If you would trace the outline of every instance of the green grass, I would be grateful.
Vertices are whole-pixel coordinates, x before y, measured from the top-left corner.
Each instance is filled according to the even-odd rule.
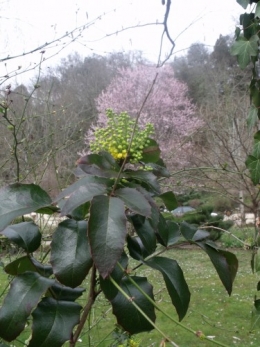
[[[200,250],[193,249],[180,249],[172,250],[169,255],[178,261],[183,270],[192,295],[189,311],[181,323],[195,331],[201,331],[207,336],[215,336],[215,339],[229,346],[249,347],[247,346],[259,347],[260,333],[260,324],[252,329],[251,324],[251,312],[258,279],[258,275],[252,274],[250,266],[251,250],[233,250],[239,260],[239,270],[234,285],[232,296],[228,296],[206,254]],[[101,295],[97,301],[85,330],[81,337],[82,341],[77,346],[109,347],[113,341],[110,333],[114,328],[116,322],[108,303]],[[180,347],[200,346],[205,347],[215,345],[208,341],[202,340],[165,318],[161,313],[157,312],[157,322],[159,327]],[[137,274],[145,275],[153,283],[155,296],[161,308],[177,320],[177,315],[168,295],[163,281],[157,272],[142,266]],[[141,340],[140,346],[144,347],[153,346],[159,346],[162,338],[156,331],[138,335],[137,339]],[[7,277],[0,267],[0,294],[7,284]],[[16,341],[11,344],[20,347],[24,345]],[[84,306],[85,297],[79,301]],[[24,334],[19,338],[24,341]],[[98,344],[104,337],[105,339],[102,343]]]

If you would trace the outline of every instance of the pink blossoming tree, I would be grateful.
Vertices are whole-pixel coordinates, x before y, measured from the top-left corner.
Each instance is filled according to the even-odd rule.
[[[195,107],[191,102],[187,96],[187,86],[179,81],[174,76],[174,72],[170,66],[165,66],[159,69],[154,65],[139,65],[135,67],[119,69],[118,74],[112,81],[106,90],[103,91],[96,100],[97,107],[99,114],[96,125],[101,127],[106,125],[106,109],[111,109],[117,113],[127,111],[132,117],[136,117],[151,86],[156,75],[158,74],[152,91],[142,111],[139,121],[141,126],[149,122],[154,124],[155,130],[155,137],[159,144],[164,158],[168,163],[166,165],[178,163],[182,165],[186,165],[188,160],[187,155],[192,147],[191,142],[191,137],[204,123],[195,116]],[[91,138],[91,132],[86,135],[86,145]]]

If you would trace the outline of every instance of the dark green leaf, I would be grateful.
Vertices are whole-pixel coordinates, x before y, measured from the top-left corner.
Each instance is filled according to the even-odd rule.
[[[122,254],[127,230],[126,229],[126,221],[124,204],[119,198],[104,196],[97,196],[93,198],[90,209],[90,215],[88,227],[89,242],[90,242],[92,256],[95,264],[101,276],[105,278],[112,272],[116,263],[120,258]]]
[[[141,237],[132,237],[128,235],[127,236],[127,245],[129,252],[130,256],[134,259],[138,260],[142,260],[146,258],[149,254],[145,248],[140,238]]]
[[[172,259],[161,257],[155,257],[145,262],[145,264],[161,272],[163,276],[169,294],[171,298],[172,302],[175,307],[180,320],[183,319],[187,312],[190,300],[190,294],[189,289],[184,277],[182,270],[176,261]]]
[[[79,206],[72,211],[71,210],[70,216],[71,218],[76,220],[78,221],[86,219],[87,214],[89,213],[90,203],[91,202],[87,202]]]
[[[39,262],[35,259],[31,257],[26,255],[13,261],[5,266],[5,272],[11,275],[15,276],[23,273],[26,271],[31,271],[36,272],[45,277],[48,277],[52,275],[53,271],[52,272],[52,267],[48,265],[44,265]]]
[[[252,56],[257,56],[258,52],[258,37],[257,35],[253,35],[250,39],[251,40],[248,40],[244,38],[243,37],[236,41],[234,43],[231,48],[231,54],[237,56],[240,68],[244,69],[250,62]]]
[[[146,167],[147,166],[152,168],[152,172],[155,176],[160,177],[165,177],[169,178],[171,175],[169,171],[168,171],[166,167],[158,165],[157,163],[147,163]]]
[[[172,191],[170,191],[159,195],[159,196],[163,201],[166,207],[169,211],[173,210],[178,207],[178,202],[175,195]]]
[[[41,276],[34,272],[26,272],[16,277],[12,282],[10,290],[8,293],[0,310],[0,336],[7,341],[12,341],[22,332],[25,326],[27,319],[38,302],[40,298],[55,281]]]
[[[139,215],[131,215],[133,216],[129,216],[129,221],[130,219],[132,223],[136,232],[140,238],[144,247],[148,254],[149,255],[153,253],[155,251],[156,247],[156,234],[154,228],[153,228],[149,219],[143,218]]]
[[[59,207],[53,206],[47,206],[36,210],[35,212],[40,214],[53,215],[55,213],[59,212]]]
[[[78,160],[78,165],[81,170],[86,173],[92,175],[100,177],[114,177],[116,178],[120,169],[118,165],[114,159],[109,153],[103,152],[100,154],[91,154],[83,157]]]
[[[2,230],[9,225],[12,220],[17,217],[35,211],[39,209],[51,205],[51,199],[47,193],[38,186],[33,184],[24,184],[16,183],[5,187],[0,190],[0,230]]]
[[[63,284],[74,288],[81,284],[87,275],[92,265],[92,257],[91,257],[89,245],[87,237],[87,222],[85,221],[66,220],[61,222],[55,232],[54,231],[51,247],[51,263],[53,267],[53,271],[57,279]]]
[[[143,149],[142,157],[142,161],[145,163],[155,163],[159,160],[160,156],[160,151],[161,153],[159,146],[155,140],[153,139],[149,139],[149,145]]]
[[[119,197],[130,210],[141,215],[148,217],[150,217],[151,213],[151,207],[150,205],[144,196],[144,195],[134,188],[123,188],[121,189],[117,189],[115,192],[115,196]]]
[[[180,229],[181,233],[186,240],[191,241],[193,241],[192,240],[194,236],[197,231],[197,227],[194,226],[187,223],[187,222],[184,222],[180,223]]]
[[[217,272],[219,277],[227,291],[229,295],[231,295],[233,283],[238,269],[238,261],[236,257],[233,253],[219,249],[211,242],[207,241],[206,243],[200,242],[195,242],[200,247],[207,253]]]
[[[167,221],[168,229],[168,235],[167,246],[169,246],[173,245],[178,242],[179,239],[181,235],[180,230],[180,226],[175,222],[171,221]]]
[[[50,296],[54,295],[55,299],[57,300],[70,301],[74,301],[78,299],[83,293],[85,290],[86,289],[78,288],[73,288],[61,285],[62,284],[56,283],[50,287],[48,292],[48,296]]]
[[[159,194],[160,192],[160,187],[157,181],[157,180],[156,176],[152,173],[147,171],[140,170],[138,171],[134,171],[126,170],[124,173],[124,177],[127,179],[132,179],[136,180],[142,184],[144,184],[148,189],[152,189],[152,190],[155,194]]]
[[[71,338],[72,331],[75,325],[79,323],[80,314],[81,306],[74,302],[62,301],[57,301],[51,298],[44,298],[38,305],[32,314],[33,318],[32,334],[32,338],[29,343],[28,347],[60,347],[67,341]]]
[[[145,331],[149,331],[153,329],[153,327],[133,305],[131,301],[126,298],[120,291],[117,295],[111,302],[113,309],[113,313],[116,317],[118,323],[123,329],[131,334],[136,334]],[[142,293],[132,284],[128,278],[124,278],[122,281],[120,286],[126,293],[153,322],[155,322],[156,315],[155,317],[154,307]],[[152,287],[149,283],[145,277],[140,277],[134,276],[131,277],[144,292],[154,301]]]
[[[104,279],[100,276],[100,285],[102,290],[104,294],[108,300],[112,300],[117,294],[118,290],[109,279]],[[120,268],[118,265],[116,265],[110,276],[118,283],[119,283],[124,275],[124,273]],[[125,252],[124,251],[119,262],[124,269],[126,269],[128,264],[128,258]]]
[[[237,3],[243,7],[245,10],[249,4],[249,1],[251,0],[237,0]]]
[[[107,188],[105,185],[101,184],[91,183],[86,184],[88,185],[82,186],[84,185],[81,186],[70,195],[66,200],[64,204],[61,209],[61,215],[64,216],[74,212],[72,211],[81,205],[89,201],[91,201],[94,196],[105,194],[107,192]]]
[[[260,281],[258,281],[257,286],[257,291],[259,291],[260,289]]]
[[[207,231],[198,229],[194,235],[192,239],[192,241],[197,242],[197,241],[201,241],[209,237],[210,235],[211,234]]]
[[[10,225],[1,232],[1,234],[5,235],[8,239],[19,247],[24,249],[27,253],[31,253],[37,250],[39,247],[41,243],[41,234],[39,230],[39,227],[32,222],[23,222],[18,224]]]

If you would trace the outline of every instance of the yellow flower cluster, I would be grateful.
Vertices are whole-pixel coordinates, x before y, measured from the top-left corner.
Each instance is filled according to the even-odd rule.
[[[91,152],[96,153],[103,151],[108,151],[115,159],[119,161],[128,157],[130,163],[135,163],[141,160],[142,158],[143,149],[149,145],[149,138],[154,132],[154,128],[152,124],[148,123],[143,131],[138,125],[134,131],[135,121],[129,116],[127,112],[123,112],[119,114],[114,113],[111,109],[107,109],[106,114],[108,119],[106,127],[97,129],[94,134],[96,138],[90,142],[90,148]],[[133,131],[134,133],[130,150],[129,146]]]
[[[123,344],[118,345],[118,347],[139,347],[140,345],[140,343],[131,338],[129,339]]]

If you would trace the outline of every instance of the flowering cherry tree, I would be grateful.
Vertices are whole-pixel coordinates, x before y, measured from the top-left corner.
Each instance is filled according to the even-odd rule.
[[[154,124],[156,140],[160,143],[160,147],[164,158],[173,161],[175,156],[179,157],[177,162],[185,164],[187,161],[187,151],[182,149],[191,147],[191,136],[202,126],[203,122],[195,116],[195,107],[191,102],[187,96],[187,86],[179,81],[174,76],[174,72],[170,66],[165,66],[159,69],[154,65],[140,65],[130,68],[122,68],[118,70],[118,74],[112,81],[106,90],[103,91],[96,100],[99,116],[97,120],[97,126],[101,127],[106,125],[106,110],[111,108],[114,112],[119,113],[127,111],[130,116],[136,117],[149,90],[156,76],[156,81],[141,114],[139,122],[141,126],[150,123]],[[90,132],[86,136],[86,143],[88,143],[91,137]],[[185,152],[186,159],[179,155]]]

